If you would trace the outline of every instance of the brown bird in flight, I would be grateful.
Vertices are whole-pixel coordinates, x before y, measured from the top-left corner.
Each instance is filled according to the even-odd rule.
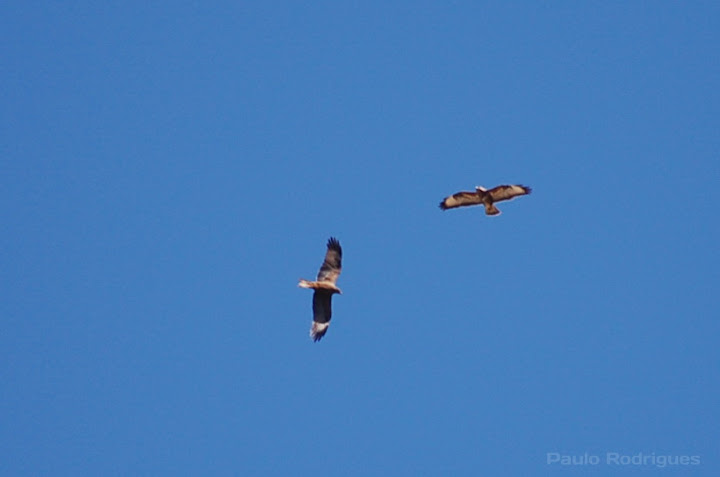
[[[492,216],[501,214],[499,209],[495,206],[495,202],[509,200],[515,197],[530,194],[532,189],[522,185],[500,185],[489,190],[477,185],[475,192],[461,191],[445,198],[438,206],[443,210],[451,209],[453,208],[484,204],[486,215]]]
[[[327,250],[324,262],[321,266],[317,276],[317,280],[313,282],[304,279],[300,279],[298,286],[302,288],[310,288],[314,289],[313,301],[313,321],[310,333],[311,338],[316,342],[320,340],[326,333],[331,319],[331,301],[332,295],[336,293],[341,294],[343,293],[335,284],[341,272],[342,250],[339,242],[336,238],[332,237],[327,241]]]

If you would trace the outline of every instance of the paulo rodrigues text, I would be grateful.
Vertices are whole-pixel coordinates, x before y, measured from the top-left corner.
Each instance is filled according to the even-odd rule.
[[[556,452],[548,452],[546,455],[546,462],[548,465],[569,466],[596,466],[600,465],[623,466],[652,466],[660,468],[679,466],[695,466],[701,464],[701,458],[697,455],[679,455],[652,453],[642,453],[628,454],[617,452],[607,452],[603,454],[595,454],[586,452],[582,454],[564,454]]]

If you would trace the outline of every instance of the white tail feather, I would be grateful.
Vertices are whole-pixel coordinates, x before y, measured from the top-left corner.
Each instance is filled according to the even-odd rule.
[[[327,323],[321,323],[313,322],[310,332],[310,337],[315,341],[319,341],[325,334],[329,326],[329,322]]]

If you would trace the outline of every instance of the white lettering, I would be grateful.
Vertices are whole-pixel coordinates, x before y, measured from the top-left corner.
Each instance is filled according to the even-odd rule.
[[[664,454],[658,455],[654,452],[648,454],[641,452],[634,454],[624,454],[617,452],[606,452],[604,462],[607,465],[624,466],[653,466],[659,468],[664,468],[670,466],[676,466],[701,465],[701,456],[697,455]],[[595,466],[601,464],[601,457],[587,452],[580,454],[563,454],[555,452],[550,452],[546,453],[546,464],[558,464],[562,466]]]

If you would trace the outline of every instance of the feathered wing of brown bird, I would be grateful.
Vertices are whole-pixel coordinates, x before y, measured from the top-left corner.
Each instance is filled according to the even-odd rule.
[[[486,215],[492,216],[501,214],[499,209],[494,205],[497,202],[509,200],[519,196],[531,194],[532,188],[521,185],[500,185],[489,190],[477,185],[475,192],[463,191],[459,192],[447,197],[441,201],[439,206],[442,210],[446,210],[460,207],[476,205],[484,205]]]
[[[327,250],[325,259],[319,270],[316,281],[309,281],[304,279],[300,279],[298,286],[302,288],[309,288],[314,289],[312,309],[313,309],[313,322],[310,331],[311,338],[317,343],[326,333],[332,316],[331,304],[332,294],[342,294],[342,291],[336,286],[336,282],[341,272],[342,266],[342,249],[339,242],[336,238],[332,237],[327,241]]]

